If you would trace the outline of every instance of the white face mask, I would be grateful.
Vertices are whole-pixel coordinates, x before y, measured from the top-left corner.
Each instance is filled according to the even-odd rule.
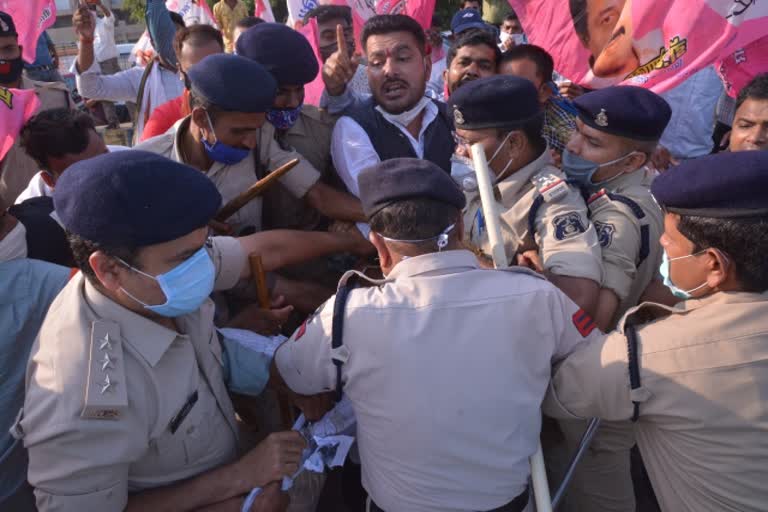
[[[16,226],[0,241],[0,262],[9,261],[15,259],[27,258],[27,250],[26,231],[25,227],[21,222],[17,222]]]
[[[413,108],[399,114],[392,114],[387,112],[379,105],[375,106],[385,119],[394,124],[398,124],[405,128],[424,110],[431,100],[428,97],[424,96]]]
[[[505,32],[501,31],[503,32],[500,32],[499,37],[500,41],[502,44],[513,37],[513,34],[512,34]]]

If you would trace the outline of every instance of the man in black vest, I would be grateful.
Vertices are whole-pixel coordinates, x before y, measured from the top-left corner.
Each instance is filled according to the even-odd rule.
[[[432,62],[427,52],[424,31],[414,19],[404,15],[379,15],[369,19],[363,28],[362,43],[368,61],[367,72],[372,98],[353,104],[337,122],[333,135],[331,152],[337,171],[351,193],[359,195],[357,176],[364,169],[388,159],[404,157],[422,158],[433,162],[449,174],[451,156],[454,150],[452,121],[444,104],[425,97],[426,83],[430,76]],[[353,60],[345,55],[336,55],[341,60]],[[345,48],[341,47],[337,54],[345,53]]]

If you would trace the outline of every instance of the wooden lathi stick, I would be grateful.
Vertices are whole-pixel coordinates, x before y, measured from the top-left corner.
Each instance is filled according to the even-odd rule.
[[[266,282],[266,273],[265,273],[261,257],[259,254],[254,253],[249,255],[249,262],[253,281],[256,285],[258,302],[260,307],[263,309],[270,309],[271,304]]]

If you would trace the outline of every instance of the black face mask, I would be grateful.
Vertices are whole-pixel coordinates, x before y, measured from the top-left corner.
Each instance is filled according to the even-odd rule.
[[[23,69],[23,61],[20,55],[19,58],[7,60],[0,60],[0,84],[11,84],[17,81],[21,76]]]

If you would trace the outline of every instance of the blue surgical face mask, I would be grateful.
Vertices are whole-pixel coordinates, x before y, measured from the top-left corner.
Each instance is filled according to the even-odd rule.
[[[660,266],[660,271],[664,284],[671,292],[674,296],[683,299],[689,299],[692,297],[692,293],[708,285],[706,281],[700,285],[689,290],[683,290],[675,286],[671,280],[670,271],[670,262],[672,261],[689,258],[700,254],[705,251],[705,250],[692,254],[673,258],[669,258],[665,250],[663,253],[662,262]]]
[[[233,165],[238,163],[245,159],[252,150],[248,149],[238,148],[224,144],[218,140],[214,130],[213,125],[206,111],[206,115],[212,133],[213,133],[215,141],[212,145],[204,137],[202,141],[206,152],[212,160],[228,165]]]
[[[302,104],[297,107],[292,109],[271,109],[267,111],[266,118],[277,130],[288,130],[296,123],[302,110]]]
[[[120,260],[124,265],[140,274],[158,282],[166,298],[166,303],[158,305],[149,305],[138,299],[123,288],[120,289],[132,299],[148,310],[165,317],[176,317],[192,313],[200,307],[213,290],[215,277],[215,269],[212,261],[205,247],[203,247],[192,256],[168,272],[155,276],[150,275],[129,265],[125,261]]]
[[[585,159],[573,153],[566,148],[563,152],[562,157],[562,169],[569,181],[576,183],[580,188],[589,189],[598,188],[624,174],[620,173],[610,179],[595,183],[592,182],[593,175],[601,168],[620,162],[634,153],[634,151],[608,162],[602,164],[598,164],[590,160]]]

